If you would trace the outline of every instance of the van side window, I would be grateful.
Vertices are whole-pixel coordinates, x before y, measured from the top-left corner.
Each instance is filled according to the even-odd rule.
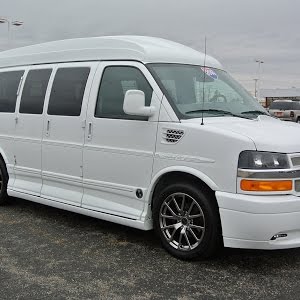
[[[89,67],[79,67],[75,68],[61,68],[57,70],[54,80],[49,101],[48,110],[48,115],[80,116],[81,110],[82,102],[87,80],[89,75],[90,69]]]
[[[41,69],[37,70],[30,70],[28,73],[23,90],[22,95],[19,112],[29,114],[42,114],[43,110],[44,100],[48,84],[49,79],[52,71],[52,69]]]
[[[145,94],[145,105],[150,106],[152,95],[153,90],[140,70],[134,67],[126,66],[111,66],[105,68],[102,78],[99,91],[98,96],[95,112],[95,117],[109,118],[116,119],[124,119],[147,120],[147,118],[138,116],[130,116],[126,114],[123,109],[124,96],[127,90],[135,89],[142,90]]]
[[[24,71],[10,71],[8,72],[1,72],[0,75],[0,112],[11,112],[9,113],[15,112],[15,109],[18,89],[20,82],[22,75],[23,77]]]

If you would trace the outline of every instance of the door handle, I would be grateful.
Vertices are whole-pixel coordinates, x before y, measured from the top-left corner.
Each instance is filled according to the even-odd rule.
[[[46,136],[49,136],[50,130],[50,120],[47,120],[46,132]]]
[[[92,122],[89,122],[88,125],[88,134],[87,139],[90,140],[92,139]]]

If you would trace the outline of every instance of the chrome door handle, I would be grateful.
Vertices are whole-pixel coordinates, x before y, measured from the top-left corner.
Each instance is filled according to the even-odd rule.
[[[89,122],[88,125],[88,134],[87,139],[90,140],[92,139],[92,122]]]
[[[50,130],[50,120],[47,120],[46,132],[46,136],[49,136]]]

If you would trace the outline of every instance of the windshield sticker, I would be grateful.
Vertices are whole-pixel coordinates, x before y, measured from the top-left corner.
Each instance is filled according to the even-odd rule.
[[[218,75],[211,69],[206,67],[204,68],[205,67],[201,67],[202,71],[206,73],[206,75],[207,75],[213,79],[216,80],[218,79]]]

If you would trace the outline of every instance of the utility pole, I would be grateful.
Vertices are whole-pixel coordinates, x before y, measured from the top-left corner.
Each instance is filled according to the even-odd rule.
[[[254,91],[254,95],[256,99],[257,97],[257,86],[258,78],[254,78],[256,79],[252,79],[254,80],[254,85],[255,83],[254,88],[255,88]]]
[[[257,79],[256,82],[256,96],[258,99],[259,101],[260,95],[260,76],[261,64],[265,63],[264,62],[264,61],[257,59],[256,58],[255,62],[258,63]]]

